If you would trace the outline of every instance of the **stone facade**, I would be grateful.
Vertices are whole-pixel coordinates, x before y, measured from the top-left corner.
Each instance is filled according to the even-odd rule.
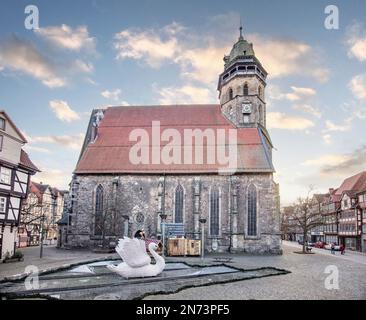
[[[159,182],[165,183],[165,194],[163,202],[167,216],[167,222],[174,222],[175,190],[179,183],[184,189],[183,213],[183,220],[187,236],[194,238],[200,238],[201,228],[198,219],[202,217],[208,219],[205,227],[206,251],[212,251],[217,245],[217,251],[268,253],[280,253],[279,215],[276,209],[276,185],[272,179],[272,174],[247,174],[234,176],[207,175],[157,176],[123,175],[119,176],[103,175],[85,175],[77,177],[78,189],[77,196],[74,200],[74,212],[71,225],[72,235],[70,240],[73,247],[90,247],[99,242],[102,236],[94,236],[95,214],[95,190],[100,184],[108,196],[103,200],[113,216],[112,224],[117,227],[105,235],[114,239],[125,235],[132,236],[139,228],[144,228],[149,237],[153,236],[158,237],[160,232]],[[247,236],[247,189],[249,184],[253,184],[257,187],[258,203],[257,236],[253,237]],[[220,190],[220,236],[210,236],[210,214],[209,201],[210,189],[215,186]],[[128,221],[128,228],[124,222]]]

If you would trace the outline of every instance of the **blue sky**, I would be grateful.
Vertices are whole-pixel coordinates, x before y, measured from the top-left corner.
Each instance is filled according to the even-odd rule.
[[[111,105],[143,105],[177,103],[217,103],[217,78],[223,67],[223,55],[228,54],[238,35],[239,16],[243,19],[245,37],[253,43],[256,54],[270,74],[266,91],[268,128],[275,146],[274,159],[283,205],[306,193],[310,183],[320,192],[339,185],[344,178],[366,168],[365,120],[366,113],[366,4],[364,0],[340,1],[204,1],[100,1],[96,0],[62,1],[18,1],[2,0],[0,6],[0,107],[6,110],[29,139],[26,149],[43,172],[34,178],[61,188],[66,187],[75,166],[91,110],[96,107]],[[339,30],[329,30],[324,27],[325,7],[331,3],[339,8]],[[26,30],[24,9],[30,3],[39,8],[39,30]]]

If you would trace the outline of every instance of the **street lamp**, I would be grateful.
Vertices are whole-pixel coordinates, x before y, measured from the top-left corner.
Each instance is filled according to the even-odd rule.
[[[128,237],[129,229],[129,216],[127,215],[122,215],[122,217],[124,220],[124,237]]]
[[[162,213],[158,216],[160,216],[162,223],[162,231],[163,235],[162,236],[162,247],[163,245],[162,251],[162,255],[164,258],[165,254],[165,221],[167,217],[167,214],[163,213]]]
[[[199,221],[201,224],[201,258],[203,261],[204,257],[204,226],[207,220],[203,218],[200,218]]]

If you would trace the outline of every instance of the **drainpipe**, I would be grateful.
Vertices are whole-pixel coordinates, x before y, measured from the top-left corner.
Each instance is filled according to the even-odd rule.
[[[229,246],[228,250],[230,254],[232,247],[232,238],[233,234],[232,225],[232,208],[231,199],[232,201],[231,188],[232,177],[230,174],[229,179],[229,198],[228,202],[229,213],[228,217],[230,229],[230,239]]]

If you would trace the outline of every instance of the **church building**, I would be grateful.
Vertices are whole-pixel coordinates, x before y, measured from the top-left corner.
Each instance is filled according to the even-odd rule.
[[[252,45],[243,36],[241,27],[240,34],[229,55],[224,57],[224,69],[218,79],[219,104],[193,105],[119,106],[93,110],[80,156],[71,182],[71,210],[69,218],[67,245],[71,247],[94,247],[102,242],[117,239],[124,235],[133,236],[137,230],[144,228],[147,237],[161,237],[162,222],[180,224],[187,238],[200,239],[203,222],[205,233],[205,250],[209,252],[240,252],[281,254],[280,235],[279,190],[273,179],[272,144],[266,125],[266,109],[265,94],[267,73],[256,56]],[[234,166],[225,167],[218,155],[220,150],[229,153],[233,150]]]

